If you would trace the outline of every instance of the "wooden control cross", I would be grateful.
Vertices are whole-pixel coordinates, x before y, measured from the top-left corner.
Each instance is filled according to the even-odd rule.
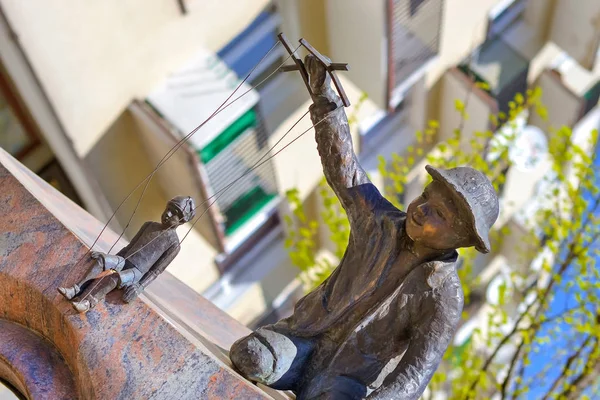
[[[349,70],[349,65],[345,63],[332,63],[304,39],[302,37],[299,41],[302,46],[310,53],[316,57],[320,62],[324,64],[345,107],[350,106],[350,102],[339,80],[334,71],[338,70],[347,71]],[[304,64],[301,59],[296,56],[290,44],[284,34],[280,33],[278,37],[281,42],[288,52],[296,65],[283,66],[281,69],[284,71],[299,71],[306,86],[312,97],[313,94],[309,82],[309,77]]]

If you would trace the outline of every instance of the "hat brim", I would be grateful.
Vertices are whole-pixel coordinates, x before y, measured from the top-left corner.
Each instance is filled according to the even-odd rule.
[[[477,215],[477,210],[472,208],[469,204],[468,195],[457,182],[456,182],[443,170],[438,169],[428,165],[425,168],[434,181],[441,183],[445,186],[457,201],[455,202],[462,216],[467,217],[474,233],[475,247],[480,253],[489,253],[491,248],[488,231],[481,228],[477,222],[483,220],[483,216]]]

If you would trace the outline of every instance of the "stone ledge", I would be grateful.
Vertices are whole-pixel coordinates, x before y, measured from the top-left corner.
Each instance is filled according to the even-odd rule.
[[[74,265],[88,249],[83,243],[92,243],[102,225],[0,149],[0,227],[0,318],[24,326],[51,343],[69,368],[76,390],[70,398],[96,399],[147,398],[164,399],[231,398],[256,399],[273,398],[269,394],[246,381],[230,368],[227,359],[218,348],[227,349],[232,342],[249,331],[172,276],[166,274],[153,283],[147,297],[125,306],[116,293],[85,315],[76,314],[56,290],[57,286],[77,281],[86,273],[88,264]],[[105,240],[99,241],[97,249],[108,250],[110,239],[117,239],[114,234],[108,233]],[[283,398],[282,394],[271,392],[273,396]],[[46,398],[61,398],[48,393]],[[0,365],[8,362],[0,356]],[[33,373],[19,369],[20,374]]]

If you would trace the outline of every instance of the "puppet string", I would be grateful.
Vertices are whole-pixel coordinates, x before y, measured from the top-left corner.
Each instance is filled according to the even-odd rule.
[[[254,89],[250,89],[235,99],[230,103],[224,106],[219,107],[215,113],[177,143],[163,158],[158,164],[154,171],[138,184],[119,205],[112,215],[88,250],[77,263],[81,262],[91,251],[118,211],[122,206],[144,182],[150,179],[162,164],[167,161],[169,157],[199,129],[213,117]],[[267,53],[239,85],[223,104],[225,104],[249,77],[254,70],[266,57],[270,53]],[[268,76],[255,86],[259,86],[272,76],[275,72],[279,70],[291,56],[290,54],[283,62],[283,63]],[[293,52],[297,51],[300,46],[298,46]],[[268,51],[272,51],[277,44]],[[119,241],[117,240],[115,244]],[[114,244],[111,249],[114,247]]]
[[[107,252],[110,253],[114,247],[125,233],[137,211],[146,192],[149,186],[151,179],[164,163],[170,159],[173,154],[203,126],[215,116],[226,108],[251,91],[252,89],[247,91],[227,105],[226,104],[232,97],[242,86],[249,78],[255,70],[277,46],[276,42],[238,85],[235,89],[215,111],[202,123],[182,139],[173,147],[168,152],[160,161],[150,175],[145,179],[146,183],[133,211],[129,218],[127,223],[114,243]],[[137,190],[143,181],[130,193],[132,194]],[[265,80],[269,78],[268,76]],[[115,213],[118,211],[118,208]]]
[[[309,131],[317,126],[330,116],[330,114],[338,108],[331,111],[315,124],[305,130],[279,150],[261,162],[261,160],[269,154],[292,130],[308,113],[308,111],[297,121],[294,124],[277,142],[274,146],[273,146],[250,168],[240,176],[207,199],[201,204],[195,207],[195,210],[213,198],[215,198],[193,223],[179,243],[181,245],[183,242],[191,232],[194,227],[208,211],[211,207],[225,192],[246,175],[255,169],[261,166],[279,154],[288,147]],[[135,252],[128,256],[128,258],[140,251],[145,247],[151,244],[155,240],[167,231],[165,231],[154,238]]]

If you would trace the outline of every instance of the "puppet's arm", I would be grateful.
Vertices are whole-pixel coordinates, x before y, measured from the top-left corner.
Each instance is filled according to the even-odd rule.
[[[179,243],[172,246],[166,251],[163,254],[156,262],[147,273],[145,273],[138,283],[136,283],[126,288],[123,296],[123,300],[128,303],[132,301],[152,282],[162,273],[178,254],[180,249]]]

